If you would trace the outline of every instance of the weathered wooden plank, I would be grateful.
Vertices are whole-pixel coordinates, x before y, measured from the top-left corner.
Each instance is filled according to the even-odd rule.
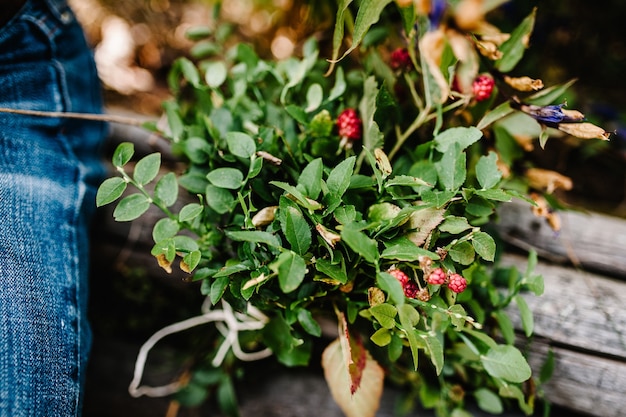
[[[555,368],[553,377],[545,387],[547,399],[553,403],[594,416],[611,417],[623,416],[626,409],[626,308],[626,283],[571,268],[566,268],[540,262],[535,271],[543,276],[545,283],[545,293],[540,298],[528,293],[524,296],[534,315],[534,333],[537,337],[529,346],[529,361],[536,374],[547,358],[548,350],[552,349],[555,355]],[[502,264],[515,265],[521,270],[525,269],[526,259],[516,255],[505,255]],[[521,330],[521,319],[514,305],[509,311],[516,327]]]
[[[528,293],[525,298],[534,315],[535,334],[544,337],[561,346],[569,346],[573,349],[592,352],[599,356],[613,356],[626,362],[626,282],[570,268],[565,268],[541,262],[536,267],[535,272],[544,276],[545,292],[540,298]],[[503,257],[502,264],[515,265],[521,270],[525,269],[526,259],[522,257],[508,254]],[[520,323],[516,308],[511,308],[510,313],[515,324]]]
[[[555,233],[544,220],[536,217],[531,213],[529,204],[515,201],[501,205],[499,211],[500,218],[495,227],[506,242],[525,250],[532,248],[536,250],[538,254],[554,263],[565,263],[579,265],[588,270],[606,274],[617,277],[626,277],[626,219],[618,218],[597,213],[586,213],[575,211],[564,211],[560,212],[563,227],[559,233]]]

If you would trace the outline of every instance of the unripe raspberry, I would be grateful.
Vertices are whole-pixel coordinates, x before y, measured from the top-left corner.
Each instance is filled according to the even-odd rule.
[[[344,138],[354,141],[356,140],[360,140],[362,135],[362,124],[360,119],[355,109],[351,108],[347,108],[338,116],[337,123],[339,136],[343,139]]]
[[[402,271],[398,269],[392,269],[388,271],[388,273],[398,280],[403,286],[409,282],[409,277]]]
[[[411,69],[412,65],[411,59],[408,50],[405,48],[397,48],[391,53],[390,60],[390,65],[392,69],[397,70],[401,70],[403,71]]]
[[[441,285],[445,283],[446,279],[446,274],[442,268],[438,268],[434,270],[428,275],[427,280],[428,284],[435,285]]]
[[[455,273],[450,275],[448,283],[448,288],[450,288],[453,292],[457,293],[461,293],[462,292],[466,289],[467,285],[467,280],[462,276],[458,274]]]
[[[486,100],[491,97],[491,96],[495,83],[494,79],[492,77],[485,75],[479,75],[474,81],[472,86],[473,90],[474,97],[478,102]]]

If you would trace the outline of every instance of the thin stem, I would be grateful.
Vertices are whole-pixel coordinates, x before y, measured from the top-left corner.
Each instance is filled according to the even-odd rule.
[[[134,118],[123,116],[114,115],[96,114],[65,112],[53,112],[29,110],[6,108],[0,106],[0,113],[5,113],[43,117],[77,119],[86,120],[108,122],[117,123],[142,127],[145,122]]]

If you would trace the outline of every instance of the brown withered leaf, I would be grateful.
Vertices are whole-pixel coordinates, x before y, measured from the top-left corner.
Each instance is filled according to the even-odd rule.
[[[555,171],[538,168],[531,168],[526,171],[525,175],[528,180],[531,187],[538,190],[544,190],[549,194],[558,189],[571,190],[573,186],[572,179]]]
[[[251,221],[254,226],[258,228],[258,227],[262,227],[267,225],[273,222],[275,218],[275,214],[279,206],[269,206],[262,209],[252,217]]]
[[[507,84],[513,88],[518,91],[527,92],[541,90],[544,86],[542,80],[538,79],[533,79],[527,76],[519,77],[512,77],[505,75],[504,79]]]
[[[603,129],[591,123],[587,122],[581,123],[560,123],[557,129],[573,136],[583,139],[593,139],[610,140],[610,132],[607,132]]]
[[[444,219],[445,209],[439,209],[431,207],[419,210],[411,214],[407,227],[411,230],[406,236],[415,244],[420,247],[424,244],[431,233]]]
[[[317,224],[316,229],[322,238],[334,249],[335,245],[340,241],[341,241],[341,236],[338,234],[330,230],[321,224]]]
[[[172,267],[171,269],[172,262],[168,261],[165,254],[158,254],[160,255],[156,255],[156,258],[159,266],[168,273],[172,273]]]
[[[368,302],[370,306],[374,306],[379,305],[385,302],[386,298],[385,294],[380,288],[376,287],[371,287],[369,288],[368,289]]]
[[[489,59],[494,61],[500,59],[503,55],[496,44],[492,42],[484,41],[476,41],[476,45],[480,53],[485,57]]]

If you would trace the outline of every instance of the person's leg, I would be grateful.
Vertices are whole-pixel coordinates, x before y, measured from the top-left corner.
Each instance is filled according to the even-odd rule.
[[[89,327],[86,318],[86,287],[88,275],[88,221],[94,206],[95,189],[101,178],[98,149],[105,129],[100,123],[53,118],[0,114],[0,417],[39,416],[74,416],[80,414],[82,387],[90,341]],[[31,110],[97,113],[101,111],[100,89],[92,59],[80,28],[66,5],[61,0],[29,0],[19,13],[0,29],[0,107]]]

